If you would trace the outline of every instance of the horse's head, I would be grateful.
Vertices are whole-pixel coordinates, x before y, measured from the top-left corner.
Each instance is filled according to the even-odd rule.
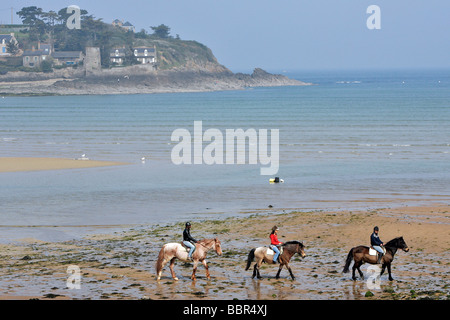
[[[219,240],[216,238],[214,239],[215,243],[214,247],[216,252],[219,256],[222,255],[222,252],[220,240]]]
[[[302,258],[306,257],[306,255],[304,251],[304,247],[305,248],[302,242],[299,242],[297,252]]]
[[[286,249],[290,251],[294,254],[297,253],[298,253],[303,259],[306,255],[304,251],[304,246],[302,242],[298,241],[287,241],[289,242],[285,242],[283,245]]]
[[[398,248],[401,248],[403,251],[408,252],[409,250],[409,248],[403,238],[403,236],[402,236],[398,238]]]

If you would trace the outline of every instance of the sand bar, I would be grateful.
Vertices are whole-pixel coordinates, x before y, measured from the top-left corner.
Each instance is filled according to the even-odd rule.
[[[51,170],[70,169],[87,168],[107,166],[114,166],[128,164],[122,162],[104,161],[81,159],[50,158],[19,157],[4,157],[0,159],[0,172],[13,172],[30,171]]]

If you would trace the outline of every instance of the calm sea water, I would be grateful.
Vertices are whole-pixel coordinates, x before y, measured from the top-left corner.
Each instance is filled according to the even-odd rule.
[[[166,223],[221,216],[240,215],[273,205],[273,211],[294,208],[309,210],[349,208],[371,200],[396,199],[438,200],[448,202],[450,197],[450,75],[448,71],[314,72],[287,74],[291,77],[318,84],[314,86],[247,89],[240,91],[164,94],[48,97],[0,97],[0,156],[77,158],[84,154],[90,159],[124,161],[131,165],[100,168],[0,174],[0,240],[27,236],[53,240],[75,236],[81,226]],[[185,128],[193,133],[193,123],[198,120],[203,121],[203,129],[216,128],[225,133],[225,129],[280,129],[280,167],[277,175],[286,181],[282,184],[268,184],[269,177],[260,175],[260,165],[174,165],[171,160],[171,152],[176,143],[171,141],[171,133],[178,128]]]

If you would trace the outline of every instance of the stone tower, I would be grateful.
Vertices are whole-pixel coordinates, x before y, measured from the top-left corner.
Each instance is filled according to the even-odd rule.
[[[86,76],[92,75],[97,73],[101,71],[101,61],[100,48],[98,47],[86,47],[86,55],[84,60],[85,72]]]

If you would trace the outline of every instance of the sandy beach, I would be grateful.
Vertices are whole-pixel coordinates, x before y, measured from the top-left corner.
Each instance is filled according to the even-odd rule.
[[[49,170],[72,169],[89,168],[107,166],[125,165],[126,163],[121,162],[90,160],[87,158],[74,159],[54,158],[41,158],[9,157],[4,157],[0,159],[0,172],[11,172],[34,171]]]
[[[450,293],[448,288],[450,257],[450,207],[448,203],[431,203],[423,206],[402,206],[354,211],[295,211],[283,213],[281,209],[272,208],[251,214],[242,213],[232,218],[193,222],[191,233],[198,239],[218,237],[222,244],[223,256],[218,256],[213,250],[207,254],[211,280],[206,280],[204,267],[199,265],[195,283],[190,278],[193,264],[176,261],[175,270],[179,280],[174,282],[167,265],[160,281],[156,280],[154,268],[158,253],[162,245],[169,242],[180,242],[185,220],[173,225],[154,225],[136,226],[126,230],[109,234],[93,234],[83,239],[63,242],[45,242],[29,239],[0,246],[1,258],[0,279],[1,299],[152,299],[161,300],[195,299],[210,300],[217,299],[320,300],[324,299],[365,300],[448,299]],[[410,249],[409,253],[398,250],[392,267],[393,281],[389,281],[386,273],[381,277],[379,289],[369,289],[365,280],[352,281],[350,273],[342,273],[345,259],[349,250],[356,245],[367,245],[374,225],[380,226],[380,238],[385,242],[402,235]],[[273,225],[280,226],[279,237],[281,241],[300,240],[306,247],[304,260],[296,254],[290,264],[296,279],[292,281],[286,269],[282,271],[280,280],[274,278],[279,267],[263,264],[261,271],[262,280],[252,279],[252,272],[244,270],[248,253],[253,247],[268,245],[268,236]],[[80,289],[67,289],[67,268],[72,265],[79,266],[81,274]],[[366,273],[367,264],[361,268]]]

